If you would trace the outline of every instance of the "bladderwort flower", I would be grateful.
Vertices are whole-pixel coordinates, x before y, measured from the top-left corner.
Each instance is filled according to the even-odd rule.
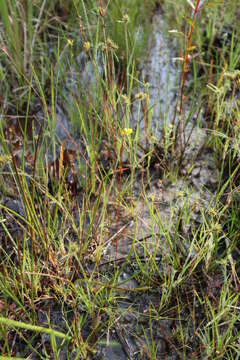
[[[122,137],[127,136],[125,137],[129,138],[133,132],[132,128],[124,128],[121,132]]]
[[[68,45],[72,47],[73,45],[73,40],[69,38],[67,38],[67,41]]]
[[[83,47],[85,51],[89,51],[89,50],[91,46],[90,42],[89,41],[85,41],[87,42],[84,42]]]

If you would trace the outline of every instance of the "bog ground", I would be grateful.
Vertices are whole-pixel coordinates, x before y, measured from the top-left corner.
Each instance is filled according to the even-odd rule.
[[[50,1],[7,0],[0,2],[0,306],[0,359],[106,359],[110,360],[139,359],[240,359],[240,262],[239,141],[240,137],[240,56],[239,27],[240,13],[237,1],[201,0],[126,0],[88,0]]]

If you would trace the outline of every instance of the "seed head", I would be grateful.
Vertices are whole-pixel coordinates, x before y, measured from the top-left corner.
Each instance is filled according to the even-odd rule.
[[[103,18],[105,15],[105,9],[104,9],[101,7],[99,7],[99,15]]]
[[[113,42],[110,38],[107,38],[107,47],[113,50],[118,50],[118,45]]]
[[[130,100],[128,96],[123,94],[122,96],[121,96],[123,100],[127,106],[130,106]]]
[[[140,100],[141,101],[145,99],[146,100],[148,100],[149,97],[147,93],[142,92],[138,92],[140,93],[136,94],[135,98],[136,100]]]
[[[128,14],[124,14],[122,20],[125,24],[128,24],[130,22],[130,18],[129,18]]]

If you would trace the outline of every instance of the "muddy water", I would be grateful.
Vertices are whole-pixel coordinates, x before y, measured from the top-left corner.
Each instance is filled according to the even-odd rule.
[[[138,91],[147,92],[149,96],[148,118],[151,122],[150,125],[152,134],[158,138],[161,136],[161,130],[164,124],[169,125],[172,120],[174,113],[174,106],[176,102],[177,87],[179,83],[179,75],[180,77],[179,67],[175,61],[174,58],[175,51],[173,41],[171,44],[167,36],[167,27],[161,13],[157,13],[153,18],[151,32],[151,36],[148,45],[147,57],[140,67],[140,78],[141,80]],[[133,117],[132,126],[134,127],[139,126],[141,133],[144,129],[144,119],[143,112],[141,112],[139,104],[136,102],[133,109]]]

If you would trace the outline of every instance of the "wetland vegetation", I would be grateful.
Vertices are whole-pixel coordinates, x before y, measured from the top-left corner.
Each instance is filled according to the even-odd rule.
[[[240,162],[240,12],[237,0],[53,0],[2,0],[0,4],[0,312],[0,359],[146,359],[240,359]]]

